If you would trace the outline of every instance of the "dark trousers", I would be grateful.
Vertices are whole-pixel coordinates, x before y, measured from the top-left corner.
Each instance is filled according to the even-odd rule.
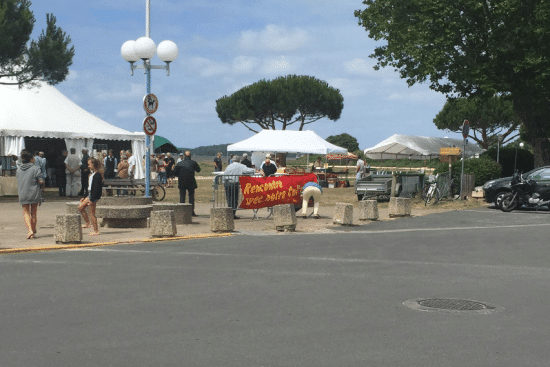
[[[64,171],[63,174],[58,174],[56,175],[57,185],[59,189],[59,196],[66,196],[66,182],[67,184],[66,175]]]
[[[195,189],[180,188],[179,190],[180,196],[180,203],[185,203],[186,201],[186,192],[190,193],[189,194],[189,203],[192,204],[192,212],[195,213],[195,209],[194,211],[195,205]]]
[[[239,183],[233,182],[226,182],[224,185],[225,189],[227,202],[228,206],[232,208],[235,215],[237,208],[239,204]]]
[[[88,178],[89,180],[88,172],[81,171],[81,188],[80,195],[85,196],[89,195],[88,194],[88,185],[89,183]]]

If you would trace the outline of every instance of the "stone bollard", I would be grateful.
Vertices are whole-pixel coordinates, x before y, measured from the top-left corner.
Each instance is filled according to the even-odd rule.
[[[364,200],[359,202],[359,206],[360,214],[359,220],[364,221],[368,220],[375,221],[379,219],[379,215],[378,211],[377,200]]]
[[[183,219],[183,223],[181,224],[191,224],[192,222],[192,218],[193,208],[192,204],[188,203],[183,203],[185,204],[181,204],[183,209],[183,215],[182,213]]]
[[[81,220],[81,214],[62,214],[60,215],[56,215],[54,240],[55,239],[56,243],[77,243],[81,242],[83,237],[82,233]]]
[[[78,208],[78,207],[80,203],[79,201],[73,201],[71,202],[66,202],[66,213],[69,214],[79,214],[80,216],[80,212]]]
[[[220,208],[211,208],[210,213],[210,227],[212,232],[232,232],[234,229],[234,216],[232,208],[226,207]]]
[[[192,211],[191,204],[175,203],[152,203],[153,211],[173,210],[175,215],[176,224],[191,224],[191,215]],[[188,219],[186,215],[186,211],[189,211]]]
[[[411,200],[413,200],[409,198],[395,197],[391,197],[389,207],[389,218],[411,216]]]
[[[171,237],[177,234],[176,222],[175,213],[173,210],[157,210],[151,212],[150,223],[150,232],[152,237]]]
[[[345,203],[336,203],[336,205],[333,219],[333,223],[336,224],[351,226],[353,223],[353,205]]]
[[[294,232],[296,228],[297,223],[297,219],[294,206],[293,204],[284,204],[280,205],[273,206],[273,217],[276,231],[281,231]]]

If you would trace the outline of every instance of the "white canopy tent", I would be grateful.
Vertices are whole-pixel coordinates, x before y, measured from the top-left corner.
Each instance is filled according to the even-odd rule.
[[[372,147],[364,150],[365,156],[370,159],[376,159],[380,160],[389,159],[400,159],[407,158],[417,160],[426,159],[439,158],[440,147],[456,147],[463,148],[463,139],[457,139],[402,135],[396,134]],[[465,156],[470,157],[485,151],[476,144],[466,144]]]
[[[309,130],[305,131],[283,130],[263,130],[253,136],[240,142],[232,144],[227,147],[227,151],[243,151],[262,152],[285,153],[319,154],[323,155],[332,154],[348,154],[347,149],[332,144],[323,139],[314,132]]]
[[[89,113],[70,100],[54,87],[42,82],[40,87],[30,89],[26,88],[20,88],[15,85],[0,85],[0,98],[3,102],[3,112],[0,118],[0,156],[18,155],[25,146],[24,137],[64,139],[68,150],[75,147],[78,153],[85,147],[91,152],[95,139],[131,141],[132,150],[134,155],[140,158],[145,155],[145,133],[133,133],[110,124]],[[142,159],[137,159],[138,165],[136,178],[144,178]]]

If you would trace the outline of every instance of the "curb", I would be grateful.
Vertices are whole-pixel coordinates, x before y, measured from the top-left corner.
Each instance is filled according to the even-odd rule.
[[[163,242],[181,240],[188,240],[208,238],[227,237],[232,236],[232,233],[222,233],[218,234],[211,234],[195,235],[175,237],[152,238],[105,242],[97,243],[56,245],[37,247],[18,248],[4,249],[0,249],[0,255],[5,254],[10,254],[28,252],[50,251],[72,249],[96,247],[119,245],[124,245],[140,243],[144,243]]]

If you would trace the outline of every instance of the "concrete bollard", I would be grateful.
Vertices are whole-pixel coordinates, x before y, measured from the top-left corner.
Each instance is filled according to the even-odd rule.
[[[297,219],[295,211],[294,205],[290,204],[284,204],[280,205],[273,206],[273,217],[276,231],[285,231],[294,232],[296,228],[297,223]]]
[[[175,215],[176,224],[191,224],[191,217],[192,211],[191,204],[175,203],[152,203],[153,211],[173,210]],[[189,214],[187,219],[185,215],[188,208]]]
[[[158,210],[151,212],[150,223],[150,232],[152,237],[171,237],[177,234],[176,222],[175,213],[173,210]]]
[[[183,219],[183,223],[181,224],[191,224],[192,222],[192,218],[193,208],[192,204],[188,203],[183,203],[182,205],[181,203],[183,210],[183,215],[182,213]]]
[[[389,218],[400,217],[405,217],[411,215],[411,203],[412,199],[408,198],[396,197],[391,197],[389,207]]]
[[[359,202],[359,206],[360,214],[359,220],[364,221],[368,220],[375,221],[379,219],[379,215],[378,211],[377,200],[364,200]]]
[[[69,214],[79,214],[80,216],[80,212],[78,208],[78,207],[80,203],[79,201],[73,201],[71,202],[66,202],[66,213]]]
[[[83,237],[82,233],[81,220],[81,214],[62,214],[60,215],[56,215],[55,228],[54,238],[56,243],[77,243],[81,242]]]
[[[220,208],[211,208],[210,213],[210,227],[212,232],[232,232],[234,229],[234,217],[232,208],[226,207]]]
[[[351,226],[353,223],[353,205],[345,203],[336,203],[336,205],[333,220],[334,224],[346,225]]]

